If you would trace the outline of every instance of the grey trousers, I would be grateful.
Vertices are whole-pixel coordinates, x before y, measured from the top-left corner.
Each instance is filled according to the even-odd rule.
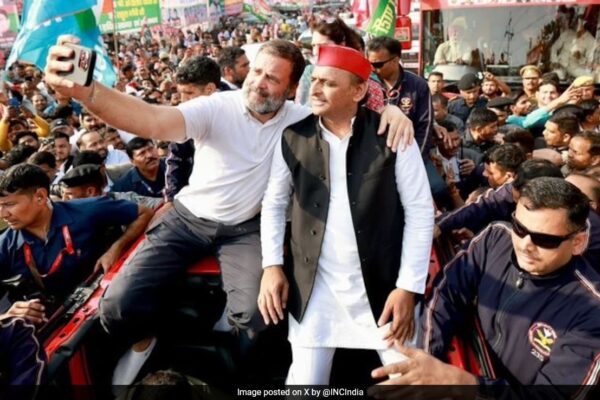
[[[132,340],[138,340],[154,333],[162,317],[168,317],[168,304],[175,300],[164,296],[173,296],[169,289],[184,278],[187,267],[215,252],[221,268],[224,289],[227,295],[226,309],[229,321],[236,329],[249,330],[249,335],[265,328],[257,306],[257,301],[261,277],[260,220],[259,216],[237,225],[225,225],[193,216],[181,203],[175,201],[174,206],[158,222],[147,231],[145,239],[112,281],[100,303],[100,320],[106,332]]]

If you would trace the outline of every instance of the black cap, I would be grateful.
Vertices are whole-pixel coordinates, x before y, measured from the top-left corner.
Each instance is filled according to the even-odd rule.
[[[70,127],[70,126],[66,119],[58,118],[59,119],[54,119],[50,124],[50,130],[52,133],[55,129],[65,127]]]
[[[458,89],[463,91],[470,90],[480,85],[480,81],[477,76],[473,73],[468,73],[464,75],[463,75],[457,84]]]
[[[515,104],[512,98],[502,96],[498,96],[488,101],[487,106],[488,108],[505,109],[507,106]]]
[[[71,169],[65,174],[60,181],[63,184],[68,187],[76,187],[89,184],[93,184],[103,186],[104,180],[99,165],[91,164],[83,164]]]

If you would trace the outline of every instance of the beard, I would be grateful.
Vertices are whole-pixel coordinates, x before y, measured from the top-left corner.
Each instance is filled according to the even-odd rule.
[[[244,97],[245,106],[250,110],[261,115],[273,113],[279,110],[285,102],[289,94],[289,88],[279,97],[273,96],[268,96],[268,93],[259,89],[253,89],[248,86],[250,85],[244,85],[242,89]],[[256,101],[251,100],[250,97],[251,92],[255,92],[264,99]]]
[[[108,156],[108,150],[106,149],[99,149],[98,151],[97,149],[97,155],[98,153],[104,162]]]

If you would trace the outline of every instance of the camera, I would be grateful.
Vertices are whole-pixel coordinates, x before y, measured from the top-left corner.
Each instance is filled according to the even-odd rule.
[[[72,68],[70,72],[61,73],[65,78],[81,86],[87,86],[91,85],[97,56],[95,51],[89,48],[69,43],[64,45],[74,50],[73,57],[64,59],[61,61],[68,61],[72,63]]]

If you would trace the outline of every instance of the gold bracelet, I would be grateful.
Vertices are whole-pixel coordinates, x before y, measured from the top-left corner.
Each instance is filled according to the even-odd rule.
[[[91,85],[91,91],[90,93],[85,100],[87,101],[85,102],[91,103],[93,102],[95,93],[96,85],[95,79]]]

